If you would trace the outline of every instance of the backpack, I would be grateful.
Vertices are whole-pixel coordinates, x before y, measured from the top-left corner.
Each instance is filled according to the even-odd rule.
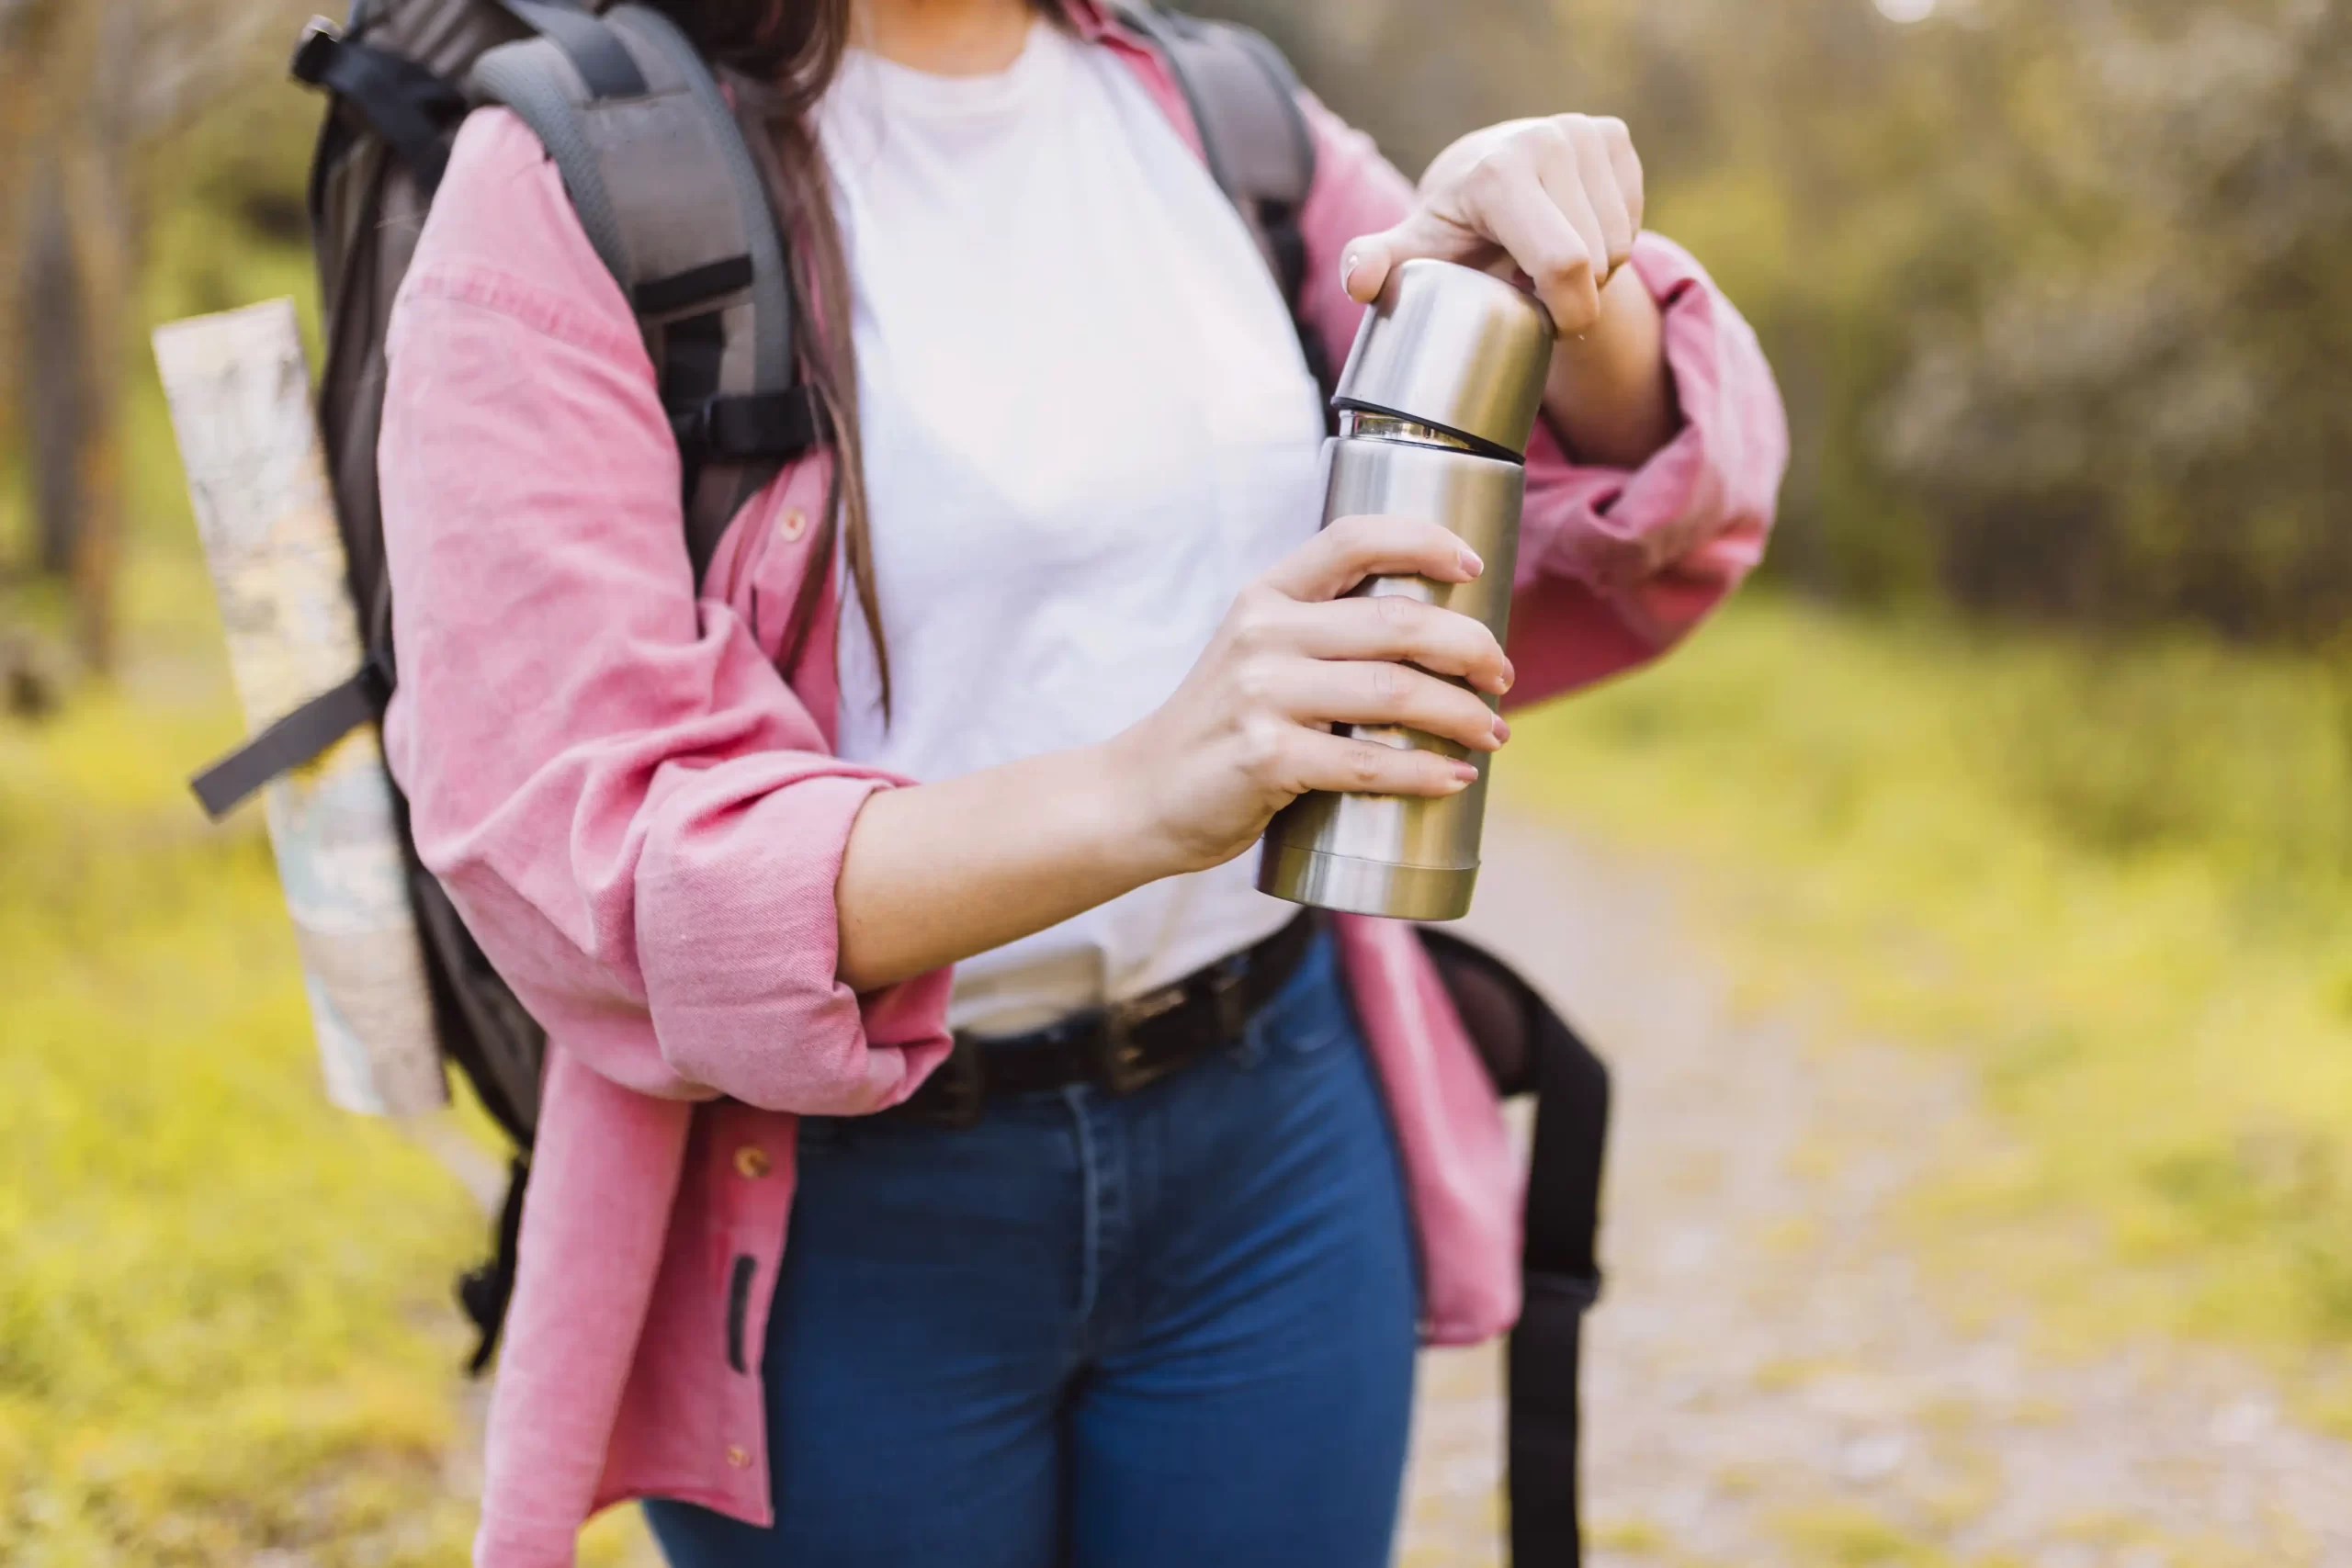
[[[682,513],[696,582],[739,508],[829,434],[796,360],[786,233],[714,72],[665,15],[629,0],[356,0],[345,26],[314,19],[297,46],[291,73],[330,96],[307,190],[327,343],[319,412],[352,596],[368,651],[363,666],[195,777],[195,794],[216,820],[269,781],[314,759],[356,727],[380,719],[397,677],[376,468],[390,314],[460,122],[475,106],[503,104],[532,128],[557,165],[585,234],[635,309],[683,458]],[[1512,1536],[1521,1568],[1578,1561],[1575,1482],[1577,1341],[1582,1309],[1599,1288],[1592,1256],[1607,1081],[1600,1062],[1516,976],[1458,939],[1424,932],[1505,1092],[1543,1092],[1529,1212],[1528,1317],[1512,1339]],[[1299,313],[1306,254],[1297,219],[1313,179],[1315,147],[1288,62],[1262,37],[1241,27],[1122,2],[1116,15],[1161,52],[1193,117],[1208,170],[1236,208],[1291,308],[1308,363],[1329,386],[1329,359]],[[414,849],[397,787],[394,798],[440,1046],[515,1148],[492,1259],[459,1279],[458,1297],[481,1334],[469,1370],[479,1374],[492,1356],[511,1291],[546,1037],[492,967]]]

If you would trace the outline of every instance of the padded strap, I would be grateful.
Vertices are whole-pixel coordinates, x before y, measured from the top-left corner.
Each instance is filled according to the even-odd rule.
[[[673,21],[650,6],[624,2],[596,17],[573,17],[605,34],[629,58],[645,84],[642,95],[616,104],[593,92],[573,61],[556,50],[556,32],[492,49],[478,60],[469,81],[478,96],[508,106],[532,128],[558,166],[584,232],[637,310],[665,407],[685,434],[707,432],[713,439],[682,446],[683,504],[689,560],[698,584],[735,514],[777,471],[770,447],[807,450],[767,425],[767,416],[729,410],[716,400],[757,399],[785,392],[795,384],[791,291],[783,231],[757,164],[713,73]],[[746,417],[762,428],[744,433]]]
[[[468,104],[457,87],[412,60],[346,39],[314,22],[304,33],[288,67],[295,79],[330,92],[356,109],[402,160],[426,194],[436,188],[446,166],[452,128],[464,117]]]
[[[621,223],[605,184],[602,163],[590,141],[571,84],[563,79],[547,53],[554,46],[542,39],[530,39],[489,50],[475,62],[468,82],[475,96],[510,107],[536,134],[558,169],[583,231],[607,269],[629,288],[630,265]]]
[[[371,659],[351,676],[314,696],[192,778],[191,787],[209,818],[218,822],[264,784],[314,761],[356,728],[380,718],[390,692],[390,682],[379,662]]]
[[[642,96],[650,88],[639,67],[610,28],[574,0],[498,0],[501,7],[535,32],[553,41],[570,58],[590,96],[598,99]]]
[[[1300,85],[1283,56],[1261,34],[1237,24],[1199,19],[1136,0],[1116,6],[1118,17],[1154,46],[1168,67],[1194,121],[1204,161],[1216,183],[1239,211],[1288,306],[1307,362],[1328,397],[1334,388],[1337,368],[1300,311],[1305,288],[1306,249],[1298,221],[1317,173],[1315,141],[1299,102]]]
[[[1230,198],[1247,210],[1251,204],[1273,200],[1297,209],[1311,189],[1315,169],[1315,145],[1298,102],[1299,85],[1282,55],[1261,35],[1235,24],[1205,21],[1136,2],[1119,6],[1117,14],[1160,51],[1191,110],[1211,175]]]

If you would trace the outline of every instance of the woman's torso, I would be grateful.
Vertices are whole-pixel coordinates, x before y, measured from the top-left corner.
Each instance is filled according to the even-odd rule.
[[[854,52],[820,113],[853,276],[854,335],[877,592],[893,687],[886,723],[874,649],[853,593],[843,593],[839,745],[844,758],[930,780],[1105,739],[1148,713],[1177,686],[1241,586],[1314,532],[1322,423],[1316,390],[1277,289],[1232,207],[1130,71],[1042,21],[1011,69],[987,77],[936,78]],[[989,1033],[1017,1032],[1083,1006],[1150,990],[1269,933],[1295,910],[1255,891],[1253,855],[1204,874],[1166,880],[958,966],[951,1022]]]

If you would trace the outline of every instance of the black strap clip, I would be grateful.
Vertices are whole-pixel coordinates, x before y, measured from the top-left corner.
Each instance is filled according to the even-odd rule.
[[[288,67],[295,79],[327,91],[356,110],[396,152],[425,191],[433,191],[444,173],[453,131],[469,108],[465,98],[457,87],[412,60],[346,39],[342,29],[324,17],[316,17],[303,30]]]
[[[690,463],[787,462],[799,457],[830,437],[830,426],[810,388],[801,384],[779,392],[712,396],[673,416],[673,434]]]

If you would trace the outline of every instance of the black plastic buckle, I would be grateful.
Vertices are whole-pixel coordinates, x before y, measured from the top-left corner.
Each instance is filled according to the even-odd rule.
[[[303,28],[289,63],[289,73],[296,80],[311,86],[322,85],[329,59],[344,41],[344,28],[324,16],[314,16]]]
[[[396,684],[396,673],[387,647],[370,646],[356,676],[362,689],[379,718],[385,714]]]
[[[676,444],[692,467],[708,455],[710,449],[713,399],[706,399],[689,409],[671,413],[671,423]]]
[[[901,1111],[910,1118],[931,1125],[952,1130],[968,1129],[979,1122],[986,1104],[985,1052],[968,1041],[957,1040],[947,1056]]]

